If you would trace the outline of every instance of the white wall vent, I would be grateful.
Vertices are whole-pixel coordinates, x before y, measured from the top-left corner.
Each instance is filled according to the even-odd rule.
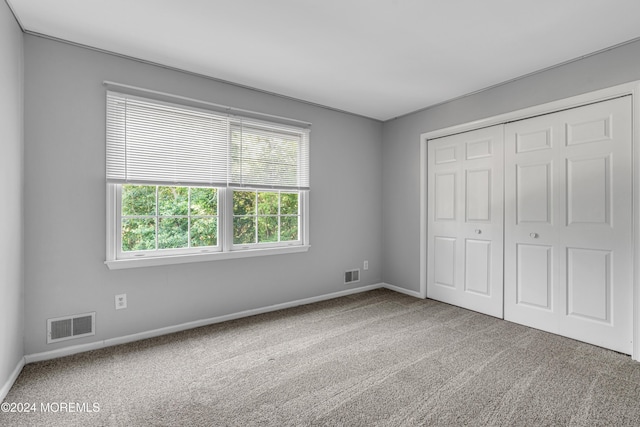
[[[47,322],[47,344],[72,339],[88,336],[95,335],[95,312],[87,313],[48,319]]]
[[[356,269],[354,270],[346,271],[345,274],[344,279],[344,283],[347,284],[358,282],[360,281],[360,269]]]

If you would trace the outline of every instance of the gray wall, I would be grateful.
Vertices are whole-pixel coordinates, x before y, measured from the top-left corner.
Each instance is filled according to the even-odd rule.
[[[412,291],[419,291],[419,243],[420,239],[419,190],[420,170],[419,166],[420,134],[427,132],[492,116],[640,79],[640,42],[635,42],[591,56],[463,98],[384,123],[383,130],[383,242],[383,281]]]
[[[378,283],[382,280],[381,204],[382,168],[382,124],[378,122],[90,50],[25,34],[25,302],[25,354],[32,354],[156,329]],[[105,90],[102,85],[104,79],[203,100],[312,122],[311,146],[310,251],[306,253],[111,271],[103,264],[105,256]],[[46,345],[46,318],[96,310],[96,336]],[[356,286],[343,285],[343,270],[360,267],[366,258],[370,266]],[[128,309],[114,311],[114,294],[128,294]]]
[[[22,104],[23,44],[22,33],[6,3],[0,1],[0,80],[0,146],[2,150],[0,157],[0,182],[3,186],[0,213],[0,223],[2,228],[0,238],[0,389],[6,386],[9,377],[23,357],[23,324],[24,320],[23,263],[23,112]]]

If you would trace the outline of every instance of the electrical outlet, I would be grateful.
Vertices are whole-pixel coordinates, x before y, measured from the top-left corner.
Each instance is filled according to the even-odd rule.
[[[115,295],[115,309],[117,310],[122,309],[126,309],[127,307],[127,295],[125,294],[118,294],[120,295]]]
[[[369,265],[368,260],[365,260],[363,264],[363,270],[367,270],[369,269]]]

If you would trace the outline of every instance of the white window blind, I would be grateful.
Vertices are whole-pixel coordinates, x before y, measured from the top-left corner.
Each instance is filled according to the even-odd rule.
[[[308,132],[250,119],[241,119],[231,124],[230,175],[230,185],[241,187],[264,187],[278,189],[309,189],[308,138]]]
[[[309,130],[248,118],[226,115],[193,107],[163,102],[107,91],[107,181],[113,183],[154,183],[158,184],[256,187],[309,190]]]
[[[112,92],[107,93],[107,181],[117,183],[168,183],[186,185],[225,185],[227,180],[226,163],[228,120],[225,116],[190,108],[151,101]]]

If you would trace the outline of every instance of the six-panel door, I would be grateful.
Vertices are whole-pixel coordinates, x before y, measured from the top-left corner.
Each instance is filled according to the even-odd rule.
[[[428,297],[501,318],[503,317],[503,208],[502,204],[503,184],[503,154],[502,125],[428,141],[428,149],[428,267],[427,293]]]
[[[632,349],[632,253],[632,140],[631,97],[625,97],[511,123],[505,125],[505,302],[505,319],[630,354]]]

